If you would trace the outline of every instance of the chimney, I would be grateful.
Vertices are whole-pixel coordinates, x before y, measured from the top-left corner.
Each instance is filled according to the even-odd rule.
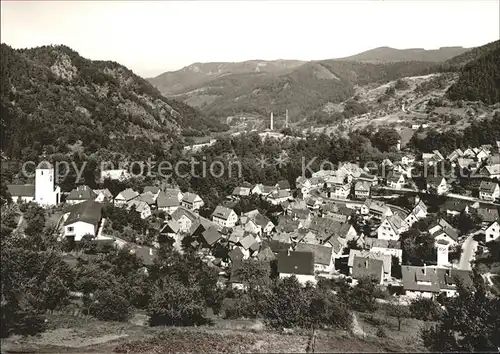
[[[273,130],[273,112],[271,112],[270,123],[270,130]]]
[[[286,116],[285,123],[285,127],[288,128],[289,124],[289,122],[288,109],[286,109]]]

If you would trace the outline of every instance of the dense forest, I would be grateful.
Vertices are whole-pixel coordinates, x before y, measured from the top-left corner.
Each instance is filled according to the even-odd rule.
[[[2,145],[4,152],[12,158],[23,158],[31,153],[40,154],[46,149],[66,153],[79,140],[84,148],[91,152],[101,148],[113,151],[127,151],[127,146],[135,137],[140,136],[149,141],[148,145],[164,147],[170,145],[182,131],[218,131],[224,129],[223,125],[181,102],[165,98],[145,80],[119,64],[107,61],[92,61],[84,58],[70,48],[63,46],[46,46],[29,49],[15,50],[3,43],[1,49],[2,62],[1,69],[1,102]]]
[[[500,45],[496,41],[497,45],[496,48],[482,55],[478,58],[467,63],[461,70],[459,80],[448,89],[447,95],[450,99],[455,100],[481,101],[487,104],[494,104],[500,101]]]

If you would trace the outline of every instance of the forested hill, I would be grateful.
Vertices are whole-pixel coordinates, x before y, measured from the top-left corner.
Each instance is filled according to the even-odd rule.
[[[461,69],[459,80],[448,89],[447,96],[453,100],[458,100],[481,101],[487,104],[494,104],[500,101],[500,41],[497,41],[481,48],[468,56],[461,59],[461,62],[467,61],[467,64]],[[466,60],[475,56],[477,57],[469,61]]]
[[[1,44],[1,97],[2,151],[11,158],[25,158],[38,155],[45,151],[49,153],[58,152],[65,153],[77,146],[85,152],[94,152],[101,149],[131,154],[142,147],[166,147],[183,132],[218,130],[223,127],[215,121],[203,116],[195,109],[181,102],[165,98],[157,89],[125,67],[115,62],[87,60],[66,46],[46,46],[29,49],[16,50],[5,44]]]

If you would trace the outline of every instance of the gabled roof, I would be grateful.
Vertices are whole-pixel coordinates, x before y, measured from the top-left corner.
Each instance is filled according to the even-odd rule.
[[[170,220],[164,225],[160,232],[161,233],[167,233],[171,232],[176,233],[180,230],[180,225],[174,220]]]
[[[64,225],[68,225],[72,224],[76,222],[83,222],[91,224],[97,226],[101,219],[102,204],[94,201],[86,201],[81,203],[70,206],[68,209],[70,213],[64,224]]]
[[[192,204],[194,203],[196,199],[200,198],[201,199],[198,195],[193,193],[187,192],[183,195],[182,201],[185,202]]]
[[[160,191],[160,188],[156,186],[148,186],[144,187],[143,193],[150,192],[155,195]]]
[[[398,214],[393,214],[393,215],[386,217],[385,220],[387,220],[391,227],[396,231],[400,229],[405,226],[406,223],[405,222]]]
[[[232,193],[233,196],[244,196],[249,195],[250,192],[250,188],[242,187],[235,187]]]
[[[94,192],[90,187],[85,185],[81,185],[71,191],[66,199],[67,200],[94,200],[97,196]]]
[[[359,181],[355,183],[355,191],[370,191],[371,185],[369,182],[363,181]]]
[[[113,198],[113,196],[111,192],[107,188],[105,189],[97,189],[93,190],[96,195],[96,197],[102,193],[103,194],[105,198]]]
[[[135,206],[135,210],[140,213],[141,212],[150,208],[148,203],[138,199],[134,199],[127,202],[127,208],[130,209]]]
[[[381,260],[383,263],[384,272],[389,273],[391,269],[392,262],[392,258],[391,255],[387,254],[376,253],[364,250],[359,250],[351,249],[349,255],[348,262],[348,266],[352,268],[354,260],[355,257],[366,258]]]
[[[311,212],[307,209],[292,209],[290,213],[291,216],[294,217],[298,218],[300,220],[304,220],[308,218],[310,216]]]
[[[368,277],[376,279],[381,282],[381,279],[383,271],[383,261],[376,259],[370,258],[366,258],[355,256],[353,260],[352,269],[352,278],[359,279],[364,277]]]
[[[477,214],[479,215],[483,222],[492,222],[496,220],[500,220],[499,213],[497,207],[492,205],[484,204],[480,204],[479,208],[477,210]]]
[[[217,229],[213,227],[210,227],[202,233],[202,235],[207,244],[210,246],[214,245],[216,242],[222,238],[221,234],[219,233]]]
[[[371,237],[367,237],[366,239],[365,237],[365,245],[370,248],[377,247],[381,248],[396,249],[401,249],[401,245],[400,241],[388,240],[380,239]]]
[[[301,252],[312,252],[314,255],[314,263],[324,265],[330,265],[332,258],[332,247],[324,246],[315,244],[299,243],[296,246],[296,251]]]
[[[442,182],[444,178],[445,183],[447,183],[446,178],[442,176],[427,176],[426,181],[428,182],[426,183],[430,185],[439,186]]]
[[[158,196],[156,201],[158,208],[160,208],[175,207],[180,205],[180,203],[177,195],[170,194],[170,195],[162,191],[161,191]]]
[[[284,251],[278,253],[277,259],[278,267],[278,272],[281,273],[301,275],[314,275],[314,254],[310,252]]]
[[[249,249],[256,241],[255,237],[253,235],[249,234],[239,241],[239,242],[244,249]]]
[[[141,193],[137,199],[138,200],[145,202],[150,205],[156,204],[155,203],[155,196],[152,192],[148,191],[148,192]]]
[[[232,262],[238,261],[243,259],[244,255],[243,251],[238,247],[236,247],[228,253],[228,255]]]
[[[185,208],[179,207],[173,212],[171,216],[172,220],[174,220],[178,221],[182,216],[186,216],[192,222],[196,221],[198,218],[198,216]]]
[[[18,185],[10,184],[7,187],[9,193],[13,198],[16,197],[34,197],[35,195],[35,185],[31,184]]]
[[[405,291],[413,291],[432,292],[436,293],[440,291],[439,281],[436,269],[430,267],[408,266],[403,266],[401,267],[403,283],[403,287]]]
[[[233,210],[223,206],[219,205],[218,205],[212,214],[212,217],[215,217],[220,218],[226,220],[228,219],[232,212],[234,212]]]
[[[466,286],[472,285],[473,281],[472,282],[471,272],[466,270],[453,269],[449,269],[437,268],[437,274],[439,282],[439,286],[441,290],[451,290],[456,289],[457,280],[462,282]]]
[[[273,252],[269,246],[265,247],[263,247],[257,255],[257,258],[259,261],[268,262],[272,261],[276,259],[276,257]]]
[[[118,193],[117,197],[120,196],[126,201],[128,201],[135,198],[139,195],[139,193],[130,188],[128,188]]]
[[[255,213],[250,219],[257,225],[263,228],[267,226],[270,223],[272,223],[268,217],[259,213]]]
[[[286,180],[279,180],[277,184],[279,189],[290,189],[291,187],[290,188],[290,183]]]
[[[495,192],[495,191],[498,187],[498,183],[487,181],[481,181],[479,189],[481,190],[479,191],[483,193],[487,193],[491,194]]]

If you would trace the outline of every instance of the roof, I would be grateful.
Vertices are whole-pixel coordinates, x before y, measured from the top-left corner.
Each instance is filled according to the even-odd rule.
[[[462,282],[463,285],[467,286],[472,285],[473,281],[472,282],[471,272],[466,270],[452,269],[448,269],[438,268],[437,271],[440,289],[443,290],[451,290],[456,289],[457,280]]]
[[[219,205],[215,208],[215,209],[213,213],[212,212],[212,217],[215,217],[220,218],[226,220],[228,219],[232,212],[234,212],[233,210],[223,206]]]
[[[279,189],[290,189],[290,183],[286,180],[279,180],[277,184]]]
[[[97,196],[94,192],[89,186],[85,185],[81,185],[71,191],[67,197],[66,200],[94,200]]]
[[[309,210],[310,209],[292,209],[292,210],[290,213],[291,216],[295,218],[295,217],[301,220],[307,219],[309,217],[311,213]]]
[[[352,268],[354,260],[355,257],[366,258],[381,260],[383,263],[384,272],[389,273],[391,269],[392,263],[392,259],[391,255],[372,252],[363,250],[359,250],[351,249],[349,255],[348,262],[348,266]]]
[[[427,184],[432,185],[439,186],[442,182],[444,178],[445,182],[446,184],[446,178],[442,176],[427,176],[426,180],[427,182]]]
[[[73,223],[81,221],[87,223],[97,226],[101,218],[102,204],[94,201],[86,201],[81,203],[73,205],[69,209],[70,213],[64,224],[65,225],[69,225]]]
[[[498,183],[487,181],[481,181],[479,189],[480,189],[480,192],[485,193],[490,193],[490,194],[494,193],[496,188],[498,188]]]
[[[7,187],[9,194],[13,197],[34,197],[35,195],[35,185],[31,184],[18,185],[10,184]]]
[[[383,275],[383,261],[376,259],[370,258],[366,258],[355,256],[353,260],[352,269],[352,277],[356,279],[367,277],[374,278],[381,282]]]
[[[405,225],[405,221],[397,214],[394,214],[385,218],[394,230],[399,230]]]
[[[202,235],[208,245],[211,246],[216,243],[216,242],[222,238],[221,234],[217,231],[217,229],[213,227],[210,227],[202,233]]]
[[[314,275],[314,254],[310,252],[286,251],[278,252],[277,261],[278,272],[281,273],[301,275]]]
[[[235,188],[232,193],[232,195],[239,196],[244,196],[249,195],[250,191],[250,188],[246,187],[235,187]]]
[[[500,174],[500,164],[497,163],[497,164],[485,166],[485,168],[487,171],[489,175],[496,175]]]
[[[249,249],[256,241],[253,235],[249,234],[239,241],[239,242],[244,249]]]
[[[141,194],[137,199],[141,201],[145,202],[150,205],[154,204],[155,202],[155,195],[150,191],[149,191]]]
[[[370,248],[377,247],[382,248],[397,249],[401,249],[401,244],[399,241],[389,240],[380,239],[371,237],[367,237],[366,239],[365,237],[365,245]]]
[[[185,208],[180,207],[178,208],[177,208],[171,216],[172,220],[178,220],[183,216],[185,216],[193,222],[197,220],[198,218],[198,216]]]
[[[158,208],[163,208],[179,206],[181,204],[180,203],[177,196],[178,195],[168,194],[162,191],[159,194],[156,201]]]
[[[243,259],[244,255],[243,251],[238,247],[236,247],[228,253],[228,255],[232,262],[238,261]]]
[[[260,251],[257,255],[257,259],[260,261],[264,261],[268,262],[272,261],[276,259],[276,257],[270,247],[266,246],[268,247],[263,248],[262,247]]]
[[[143,193],[150,192],[155,195],[160,191],[160,188],[156,186],[148,186],[144,187]]]
[[[145,210],[149,209],[149,205],[148,203],[141,200],[135,199],[133,200],[129,200],[131,201],[127,202],[127,208],[131,209],[129,208],[135,207],[135,209],[137,212],[141,212],[144,210]]]
[[[291,198],[291,194],[289,191],[285,190],[280,190],[276,191],[271,192],[269,196],[269,198],[275,199],[290,198]]]
[[[359,181],[355,183],[355,191],[370,191],[371,185],[371,183],[364,181]]]
[[[435,268],[428,267],[410,266],[402,266],[401,269],[402,273],[403,285],[404,290],[409,291],[434,292],[437,293],[440,289],[438,276]]]
[[[479,209],[478,207],[477,213],[481,218],[483,222],[492,222],[500,219],[498,210],[496,206],[489,205],[485,204],[480,204]]]
[[[255,213],[250,219],[257,225],[263,228],[265,227],[271,222],[269,218],[259,213]]]
[[[175,233],[176,233],[179,231],[180,227],[179,223],[178,223],[174,220],[170,220],[164,225],[160,232],[160,233],[164,233],[169,232],[169,230]]]
[[[332,258],[332,247],[325,246],[314,244],[298,243],[296,247],[296,251],[303,252],[312,252],[314,255],[314,263],[324,265],[330,265]]]
[[[194,203],[197,198],[201,198],[196,194],[192,193],[189,192],[186,192],[183,196],[182,201],[185,202],[192,204]]]
[[[94,189],[94,192],[97,196],[102,193],[105,197],[106,198],[112,198],[113,196],[111,192],[107,188],[105,189]]]
[[[119,193],[118,196],[120,196],[126,201],[128,201],[138,196],[139,194],[139,193],[130,188],[127,188]]]

